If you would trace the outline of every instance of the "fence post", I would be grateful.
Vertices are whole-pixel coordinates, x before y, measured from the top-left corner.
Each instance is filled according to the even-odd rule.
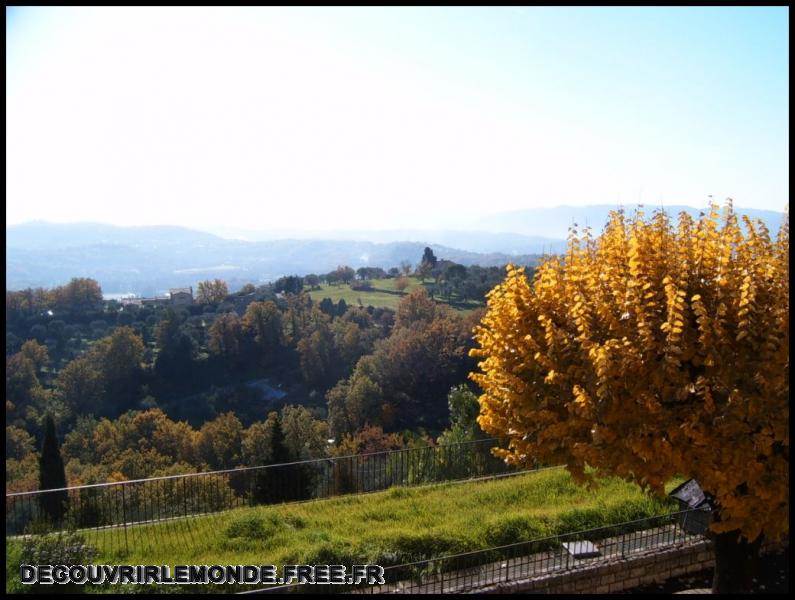
[[[124,533],[125,543],[125,549],[128,553],[129,551],[127,535],[126,501],[125,494],[125,485],[123,484],[121,485],[122,497],[122,512]]]
[[[443,565],[440,565],[440,574],[441,578],[440,589],[440,593],[444,593],[444,570]]]

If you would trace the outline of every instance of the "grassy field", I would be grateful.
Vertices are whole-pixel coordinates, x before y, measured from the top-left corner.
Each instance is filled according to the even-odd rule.
[[[369,291],[360,291],[352,290],[347,284],[329,285],[321,285],[319,290],[313,290],[308,293],[314,301],[320,302],[323,298],[329,298],[336,303],[343,298],[348,305],[357,306],[360,299],[364,306],[372,306],[376,308],[389,308],[394,310],[402,297],[413,289],[424,285],[419,278],[411,277],[407,279],[409,283],[404,292],[400,292],[394,288],[395,279],[388,278],[382,279],[375,279],[371,281],[373,289]],[[453,309],[463,312],[469,312],[484,305],[471,301],[464,304],[452,304]],[[431,284],[429,279],[425,284]]]
[[[553,469],[495,480],[414,488],[396,488],[383,492],[296,504],[238,509],[214,515],[128,528],[126,534],[130,550],[120,547],[124,533],[88,532],[85,540],[99,551],[95,563],[121,564],[344,564],[373,563],[385,566],[539,538],[555,534],[576,531],[677,510],[673,502],[644,495],[638,487],[616,479],[606,479],[595,491],[577,486],[563,469]],[[19,543],[7,543],[7,575],[13,579],[19,562]]]

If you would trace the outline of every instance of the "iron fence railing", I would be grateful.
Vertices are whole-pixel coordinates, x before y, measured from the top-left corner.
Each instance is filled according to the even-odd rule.
[[[250,590],[241,593],[293,593],[297,592],[360,593],[463,593],[487,589],[504,583],[521,581],[587,567],[603,562],[669,548],[678,544],[692,543],[705,540],[705,536],[691,531],[686,522],[697,517],[696,510],[688,510],[585,530],[470,552],[398,565],[384,565],[384,585],[361,584],[357,586],[290,584]],[[599,554],[585,557],[577,557],[565,547],[579,542],[577,548],[583,549],[582,542],[592,542]]]
[[[92,531],[103,537],[103,546],[127,550],[136,545],[155,542],[144,531],[148,525],[165,522],[176,531],[185,529],[184,521],[189,517],[214,514],[233,508],[324,498],[383,490],[395,485],[410,486],[428,483],[460,480],[516,472],[489,452],[499,442],[490,438],[448,445],[429,446],[340,457],[315,459],[290,463],[70,487],[61,489],[6,494],[6,536],[15,536],[39,532],[74,530]],[[183,535],[193,535],[189,528]]]

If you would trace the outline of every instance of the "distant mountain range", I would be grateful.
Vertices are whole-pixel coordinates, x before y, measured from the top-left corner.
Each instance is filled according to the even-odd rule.
[[[216,227],[212,233],[174,226],[121,227],[97,223],[58,224],[39,221],[6,227],[6,289],[59,286],[75,276],[93,277],[108,294],[132,293],[146,295],[164,293],[168,288],[195,285],[200,280],[217,277],[224,279],[232,291],[249,282],[259,284],[290,274],[326,273],[343,264],[356,268],[363,266],[394,267],[405,261],[417,264],[426,245],[431,247],[437,257],[467,265],[500,266],[507,263],[534,264],[540,254],[560,252],[564,247],[568,228],[575,222],[580,228],[588,224],[596,234],[604,227],[609,212],[618,208],[609,204],[581,207],[568,206],[529,209],[489,215],[472,224],[469,230],[427,230],[421,229],[337,231],[333,233],[304,231],[250,230]],[[737,208],[738,213],[761,219],[774,235],[782,222],[783,213],[762,210]],[[684,206],[669,206],[664,209],[673,216],[684,210],[696,218],[701,209]],[[647,216],[656,208],[644,207]]]
[[[246,241],[223,238],[207,233],[179,227],[122,227],[93,223],[63,224],[34,222],[7,227],[6,289],[23,289],[29,287],[51,287],[65,283],[72,277],[90,277],[97,280],[106,294],[132,293],[143,295],[163,294],[168,288],[195,285],[200,280],[218,277],[226,280],[232,292],[246,283],[263,283],[288,274],[326,273],[340,265],[359,266],[398,267],[402,261],[418,264],[426,245],[430,245],[437,257],[466,265],[501,266],[510,261],[520,264],[534,264],[538,258],[530,254],[509,254],[496,252],[477,252],[453,248],[432,242],[398,241],[384,243],[356,240],[285,239],[262,241]]]
[[[215,227],[212,232],[221,237],[249,241],[269,241],[286,238],[299,240],[318,239],[345,241],[366,241],[383,244],[395,242],[420,242],[424,244],[435,244],[480,253],[500,253],[509,255],[536,254],[555,252],[565,246],[564,236],[559,238],[511,233],[497,233],[473,230],[408,229],[372,230],[343,230],[328,232],[295,229],[289,230],[251,230],[227,227]]]

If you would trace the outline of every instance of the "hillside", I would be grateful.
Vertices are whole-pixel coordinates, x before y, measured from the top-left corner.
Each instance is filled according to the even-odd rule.
[[[418,277],[407,278],[408,285],[404,291],[400,292],[395,289],[395,279],[376,279],[371,282],[372,290],[353,290],[350,286],[342,284],[332,285],[324,284],[313,290],[308,291],[309,296],[316,302],[320,302],[325,298],[330,298],[335,304],[342,300],[350,306],[357,306],[360,300],[363,306],[372,306],[376,308],[385,308],[396,309],[401,298],[413,289],[423,285]],[[453,308],[463,312],[467,312],[484,305],[478,302],[470,301],[466,303],[450,303]],[[432,282],[430,279],[425,287],[430,287]],[[437,301],[442,302],[438,297]]]
[[[437,257],[469,266],[501,266],[507,263],[536,264],[539,254],[562,251],[568,228],[575,222],[581,227],[588,224],[597,234],[605,224],[609,212],[618,206],[605,204],[580,207],[572,206],[527,209],[491,214],[469,224],[468,229],[421,229],[310,231],[245,230],[219,226],[218,233],[235,239],[175,226],[120,227],[96,223],[57,224],[39,221],[6,227],[6,288],[11,289],[60,286],[73,277],[90,277],[96,279],[107,294],[132,293],[143,295],[162,293],[169,288],[195,285],[199,280],[218,277],[226,280],[232,291],[247,283],[264,283],[284,275],[328,272],[340,265],[381,267],[387,269],[406,261],[416,265],[425,246],[430,246]],[[774,236],[782,221],[784,213],[737,207],[737,214],[761,219]],[[701,209],[673,204],[664,208],[673,218],[682,210],[697,217]],[[645,206],[647,215],[656,209],[652,206]]]
[[[215,234],[226,238],[253,241],[264,241],[284,238],[297,239],[318,239],[364,241],[379,243],[386,243],[406,241],[411,242],[429,243],[481,253],[499,253],[513,255],[546,253],[559,251],[565,248],[565,233],[557,238],[546,235],[527,235],[516,233],[511,233],[509,229],[498,232],[474,229],[469,230],[457,229],[355,229],[323,232],[297,229],[285,230],[253,230],[219,225],[211,230]]]
[[[384,244],[364,241],[286,239],[254,242],[226,239],[184,228],[127,228],[88,224],[55,224],[38,222],[7,227],[6,289],[23,289],[29,287],[51,287],[66,283],[73,277],[90,277],[97,280],[105,293],[132,293],[150,295],[175,287],[195,285],[199,280],[218,277],[227,281],[231,291],[247,283],[262,283],[284,275],[328,272],[341,265],[391,268],[405,261],[416,264],[422,255],[426,242],[392,242]],[[436,257],[465,265],[500,266],[512,261],[521,264],[535,264],[536,256],[473,252],[430,243]]]

